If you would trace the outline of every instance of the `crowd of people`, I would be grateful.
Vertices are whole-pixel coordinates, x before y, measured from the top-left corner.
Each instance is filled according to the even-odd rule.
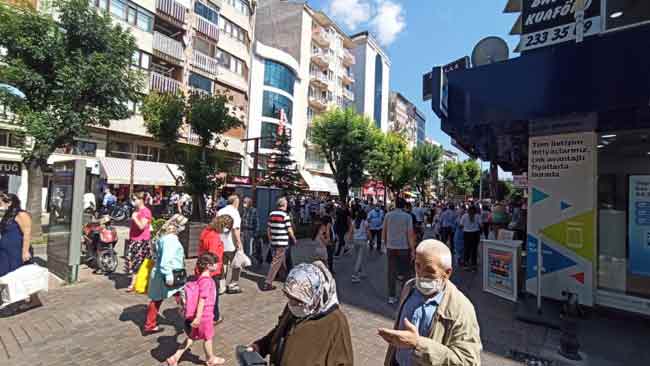
[[[269,245],[269,269],[260,287],[261,291],[276,291],[275,280],[283,280],[282,292],[287,302],[277,325],[265,336],[251,343],[248,349],[270,357],[271,365],[354,365],[349,324],[337,298],[335,266],[344,265],[337,258],[353,253],[351,283],[360,284],[367,278],[366,260],[371,250],[386,257],[386,291],[388,303],[397,307],[397,316],[393,329],[378,329],[378,335],[388,346],[385,365],[477,365],[480,361],[481,342],[474,307],[449,279],[455,267],[463,267],[471,272],[476,270],[479,240],[509,223],[525,221],[525,209],[503,210],[498,203],[490,207],[481,203],[465,202],[458,204],[439,202],[427,205],[398,197],[388,211],[381,201],[341,201],[281,197],[268,217],[265,238]],[[203,341],[207,365],[221,365],[226,361],[213,353],[214,327],[225,320],[218,306],[220,295],[240,293],[241,255],[253,257],[258,263],[263,261],[262,249],[256,239],[260,228],[258,214],[250,198],[235,195],[224,198],[211,221],[200,234],[198,257],[194,271],[186,274],[185,253],[178,236],[188,222],[182,211],[171,216],[158,232],[154,233],[151,224],[154,217],[145,192],[132,195],[134,209],[127,244],[125,271],[132,276],[128,292],[136,291],[139,276],[147,276],[149,303],[142,332],[146,335],[161,332],[157,319],[163,301],[171,298],[184,309],[186,339],[178,350],[170,350],[166,365],[175,365],[195,341]],[[29,218],[14,197],[0,194],[0,205],[7,210],[0,224],[0,276],[30,260],[29,241]],[[315,248],[312,262],[292,266],[291,247],[297,245],[296,228],[298,224],[311,226]],[[313,339],[319,339],[320,346],[315,346]]]

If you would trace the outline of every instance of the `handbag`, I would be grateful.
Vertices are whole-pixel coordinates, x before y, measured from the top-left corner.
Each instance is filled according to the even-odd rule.
[[[176,288],[184,286],[187,281],[187,273],[185,269],[184,268],[182,269],[176,269],[172,271],[173,281],[171,285],[166,285],[167,287],[172,288]]]
[[[149,258],[145,258],[142,263],[138,269],[136,276],[136,281],[134,287],[134,291],[139,294],[146,294],[148,290],[149,281],[150,277],[150,273],[154,266],[154,261]]]
[[[233,268],[243,268],[248,267],[252,265],[252,262],[248,256],[241,250],[237,250],[234,257],[232,261],[232,264]]]

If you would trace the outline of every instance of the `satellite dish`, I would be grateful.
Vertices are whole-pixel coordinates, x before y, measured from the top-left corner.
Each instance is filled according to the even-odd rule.
[[[509,51],[507,43],[502,38],[491,36],[483,39],[473,48],[471,60],[473,67],[484,65],[507,60],[509,56]]]

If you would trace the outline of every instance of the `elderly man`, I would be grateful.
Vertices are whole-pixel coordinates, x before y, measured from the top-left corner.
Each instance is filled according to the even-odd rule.
[[[416,250],[415,264],[416,278],[406,283],[402,292],[398,316],[394,329],[379,329],[378,333],[389,345],[384,366],[436,366],[440,365],[469,366],[480,365],[480,355],[482,347],[478,322],[473,305],[456,287],[449,279],[452,272],[452,259],[451,252],[445,244],[436,240],[425,240],[419,244]]]

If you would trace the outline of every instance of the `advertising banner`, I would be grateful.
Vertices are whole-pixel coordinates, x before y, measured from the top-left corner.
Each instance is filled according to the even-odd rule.
[[[628,223],[629,249],[629,269],[632,274],[643,276],[650,276],[650,175],[645,175],[641,176],[629,176],[629,205],[628,210],[629,214]]]
[[[601,29],[601,0],[584,0],[584,10],[582,14],[577,8],[578,0],[557,1],[553,0],[522,0],[522,33],[519,47],[521,51],[529,50],[575,40],[581,37],[586,37],[600,33]],[[576,13],[581,19],[581,29],[576,32]]]
[[[504,298],[516,300],[515,290],[516,284],[514,270],[514,252],[502,250],[496,248],[488,247],[486,247],[488,268],[487,275],[487,288],[490,292],[495,293]]]
[[[529,191],[527,248],[528,246],[526,284],[527,292],[536,293],[537,285],[537,251],[541,249],[543,258],[542,277],[542,296],[563,300],[562,291],[568,291],[578,294],[579,303],[589,306],[593,305],[593,289],[594,267],[596,252],[596,201],[597,187],[596,182],[597,136],[593,131],[549,136],[531,137],[529,141],[529,150],[528,187]]]

